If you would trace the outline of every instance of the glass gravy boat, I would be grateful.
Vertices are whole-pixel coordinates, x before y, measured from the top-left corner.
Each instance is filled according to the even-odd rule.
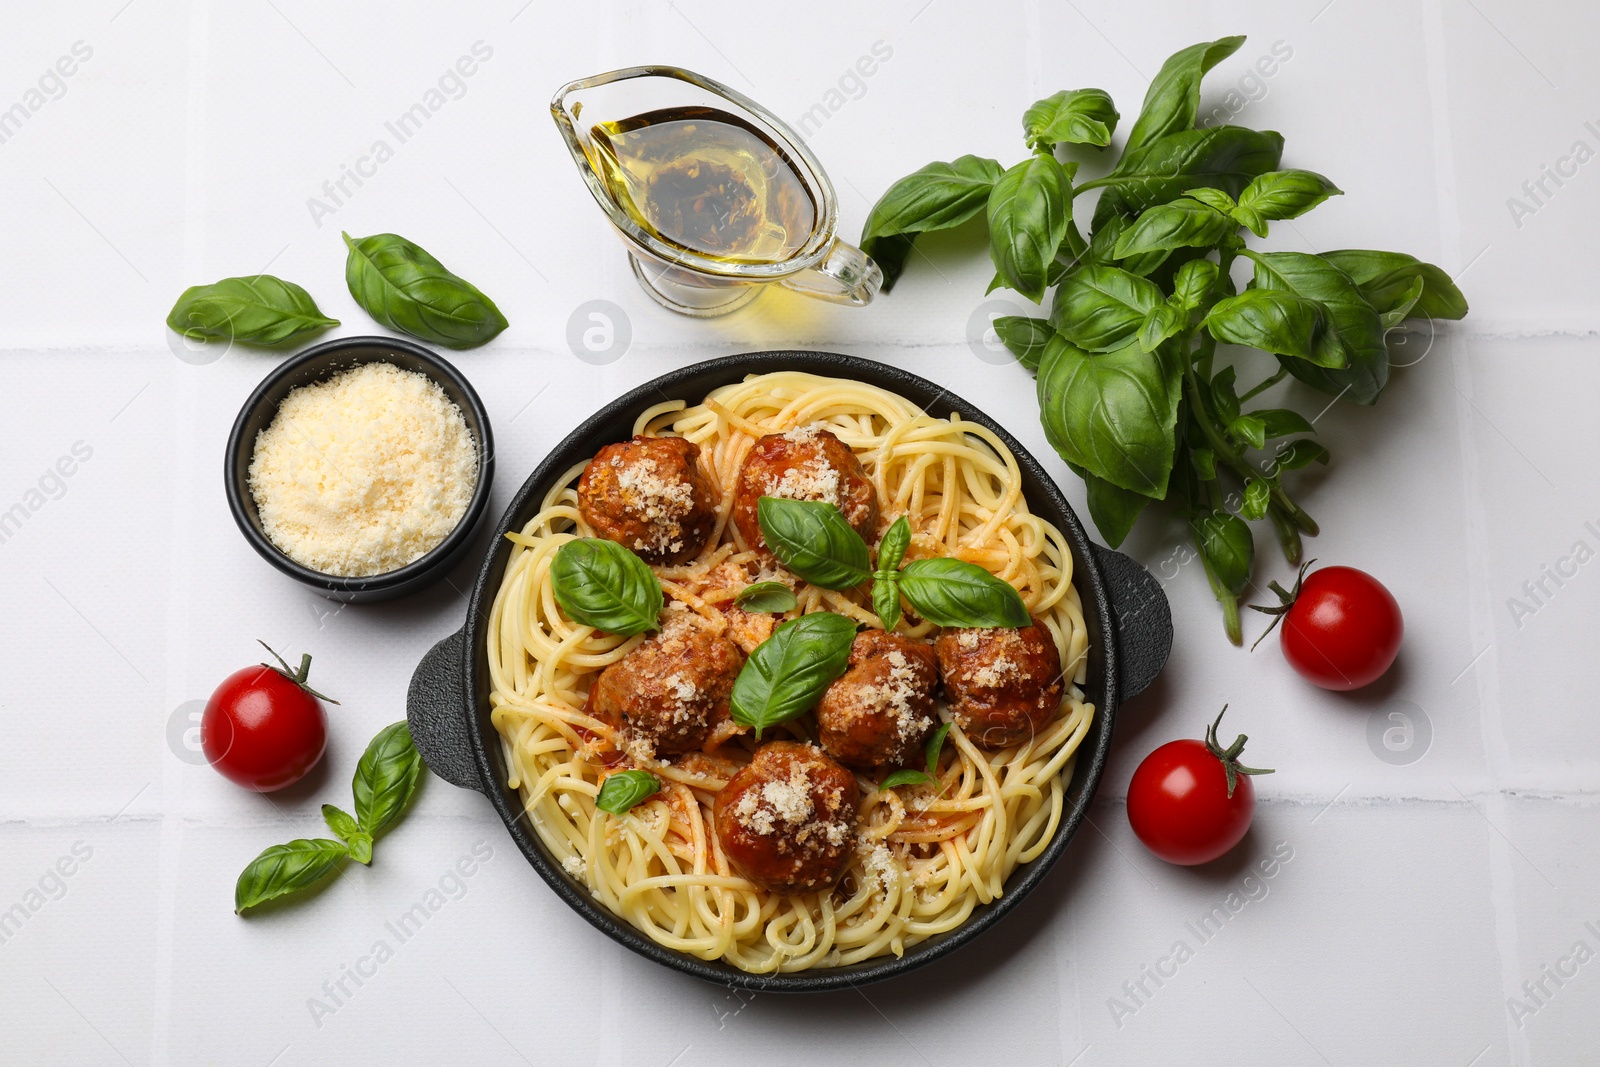
[[[634,274],[650,296],[671,311],[707,318],[737,310],[773,283],[809,296],[858,307],[871,301],[882,285],[882,271],[865,253],[835,237],[839,209],[833,187],[810,150],[788,125],[747,97],[711,79],[671,66],[638,66],[574,81],[559,89],[551,104],[553,117],[591,193],[627,245]]]

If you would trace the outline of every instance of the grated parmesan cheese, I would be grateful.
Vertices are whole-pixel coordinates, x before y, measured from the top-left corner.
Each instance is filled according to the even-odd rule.
[[[270,425],[257,435],[248,481],[267,537],[290,558],[321,573],[344,576],[368,576],[393,571],[420,558],[443,541],[464,517],[479,476],[477,449],[461,411],[437,383],[422,374],[379,361],[351,369],[326,380],[294,389],[281,403]]]

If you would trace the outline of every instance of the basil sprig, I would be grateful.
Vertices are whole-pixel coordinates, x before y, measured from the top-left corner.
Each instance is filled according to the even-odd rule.
[[[885,791],[903,785],[931,784],[937,780],[937,769],[940,753],[951,727],[950,722],[945,722],[929,738],[924,748],[926,771],[909,768],[903,768],[888,774],[879,786],[879,791]]]
[[[553,594],[562,611],[573,621],[613,635],[628,636],[658,629],[658,617],[664,605],[664,595],[658,580],[642,559],[618,543],[598,538],[575,539],[561,546],[550,565]]]
[[[365,865],[371,863],[373,835],[362,829],[356,818],[332,804],[323,804],[321,810],[325,821],[334,832],[348,847],[350,857]]]
[[[1337,399],[1372,405],[1385,389],[1389,373],[1388,335],[1410,319],[1461,319],[1469,307],[1445,271],[1403,253],[1352,249],[1324,253],[1260,252],[1246,246],[1248,237],[1266,237],[1273,222],[1299,217],[1342,191],[1320,172],[1280,167],[1284,142],[1279,133],[1211,123],[1201,115],[1201,83],[1206,73],[1239,50],[1245,38],[1226,37],[1186,47],[1169,58],[1153,80],[1119,157],[1102,177],[1076,182],[1081,145],[1108,145],[1119,115],[1108,94],[1092,89],[1059,92],[1035,102],[1023,115],[1023,140],[1034,155],[1010,168],[971,156],[921,169],[893,184],[868,217],[867,234],[899,267],[916,234],[962,223],[982,213],[989,232],[995,286],[1008,286],[1043,304],[1052,286],[1048,315],[997,318],[994,330],[1026,370],[1036,373],[1041,422],[1050,443],[1085,484],[1090,516],[1111,547],[1120,544],[1149,504],[1164,500],[1186,522],[1234,643],[1241,641],[1237,599],[1255,568],[1249,522],[1267,520],[1291,565],[1302,559],[1302,538],[1318,533],[1317,523],[1289,496],[1288,472],[1330,459],[1327,448],[1309,438],[1311,422],[1285,407],[1250,408],[1248,402],[1290,376]],[[1276,371],[1242,391],[1220,345],[1252,346],[1278,358]],[[1100,192],[1085,235],[1072,201],[1089,189]],[[915,584],[903,573],[894,584],[917,610]],[[1234,281],[1238,259],[1248,259],[1254,274],[1243,288]],[[957,193],[951,172],[964,174]]]
[[[910,543],[911,529],[907,517],[903,515],[888,527],[880,541],[877,571],[873,575],[874,581],[872,592],[874,610],[886,631],[893,631],[900,617],[899,568]]]
[[[644,770],[632,769],[610,774],[602,784],[596,798],[596,808],[619,816],[660,791],[661,783],[656,776]]]
[[[857,623],[844,616],[828,612],[815,612],[779,625],[771,637],[753,649],[736,679],[730,695],[731,716],[734,722],[754,728],[758,740],[765,728],[794,719],[814,707],[830,684],[845,671]]]
[[[485,344],[507,327],[508,322],[493,302],[475,286],[449,271],[426,250],[399,235],[386,233],[355,239],[344,233],[343,238],[349,249],[345,277],[352,297],[373,319],[393,330],[457,350]]]
[[[867,545],[835,505],[830,503],[763,496],[757,502],[757,518],[767,545],[787,569],[811,584],[834,590],[853,588],[871,577],[870,556]]]
[[[749,613],[782,613],[792,610],[798,606],[798,600],[792,590],[781,582],[775,581],[764,581],[745,586],[734,598],[735,606]]]
[[[900,567],[911,541],[911,527],[905,515],[900,517],[883,534],[877,571],[869,569],[870,549],[834,504],[763,497],[758,502],[758,517],[767,542],[784,565],[809,582],[829,589],[851,589],[871,577],[873,605],[886,630],[892,630],[901,616],[899,599],[902,594],[922,618],[941,626],[972,627],[1022,627],[1032,621],[1016,589],[977,565],[950,558],[919,560]]]
[[[321,808],[326,824],[342,839],[299,839],[267,848],[244,869],[236,883],[235,910],[237,914],[267,902],[312,887],[340,868],[347,857],[370,865],[374,838],[401,817],[419,786],[423,765],[405,722],[398,722],[383,729],[371,740],[359,763],[352,783],[356,816],[328,803]]]
[[[167,317],[167,326],[191,340],[228,340],[250,345],[276,346],[340,323],[322,314],[308,292],[298,285],[270,275],[258,276],[225,278],[210,284],[190,287],[181,294]]]

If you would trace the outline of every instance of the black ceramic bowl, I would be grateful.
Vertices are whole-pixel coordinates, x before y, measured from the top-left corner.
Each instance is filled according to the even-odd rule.
[[[1141,566],[1126,556],[1092,544],[1061,492],[1036,461],[1015,439],[978,409],[924,378],[875,362],[833,353],[783,351],[722,357],[673,372],[631,390],[584,422],[545,458],[509,505],[476,581],[463,629],[438,643],[422,660],[409,686],[407,716],[415,742],[431,769],[448,782],[485,793],[526,858],[562,899],[598,929],[643,956],[692,975],[724,985],[771,991],[818,991],[858,985],[899,975],[949,953],[989,928],[1033,889],[1069,845],[1100,780],[1119,701],[1144,689],[1165,665],[1172,637],[1170,609],[1158,582]],[[979,906],[964,925],[910,947],[903,957],[884,956],[846,967],[816,968],[791,974],[756,975],[662,947],[598,903],[584,886],[550,859],[524,817],[522,798],[508,786],[501,742],[490,720],[485,639],[488,616],[512,547],[504,535],[523,526],[536,512],[555,480],[607,443],[629,439],[637,414],[666,398],[698,403],[710,392],[754,373],[793,370],[856,380],[894,391],[941,418],[956,413],[995,432],[1017,458],[1030,510],[1061,528],[1070,544],[1090,642],[1086,698],[1097,710],[1066,789],[1067,810],[1053,839],[1039,858],[1013,872],[1000,900]]]
[[[255,550],[274,567],[332,599],[360,603],[387,600],[415,593],[444,577],[470,548],[474,532],[485,514],[493,477],[493,440],[487,412],[474,389],[455,367],[417,342],[378,335],[334,339],[315,346],[283,362],[257,386],[238,414],[228,440],[224,475],[229,506],[237,525]],[[281,402],[294,388],[326,379],[339,372],[372,362],[388,362],[403,370],[419,372],[436,382],[460,409],[478,449],[479,479],[467,510],[456,527],[437,547],[406,566],[376,576],[348,577],[325,574],[298,563],[275,546],[266,535],[249,488],[248,473],[258,433],[269,425]]]

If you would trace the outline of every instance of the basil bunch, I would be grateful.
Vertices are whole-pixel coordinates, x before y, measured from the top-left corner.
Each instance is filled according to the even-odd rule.
[[[490,340],[507,327],[508,322],[492,301],[474,286],[454,274],[420,246],[396,234],[379,234],[354,240],[345,232],[342,236],[349,249],[346,268],[347,287],[359,305],[379,323],[394,330],[454,349],[473,348]]]
[[[259,276],[226,278],[211,284],[190,287],[183,292],[166,318],[169,328],[191,340],[226,340],[261,346],[275,346],[340,323],[322,314],[308,292],[298,285],[270,275]]]
[[[1018,627],[1030,625],[1031,617],[1015,588],[975,564],[947,557],[919,560],[900,567],[912,535],[908,520],[903,515],[883,533],[877,571],[871,569],[869,547],[834,504],[764,496],[757,501],[757,518],[768,546],[785,567],[810,584],[833,590],[851,589],[872,578],[873,605],[887,631],[897,624],[902,594],[922,618],[944,627]]]
[[[618,543],[601,538],[581,538],[562,544],[551,564],[552,591],[560,608],[573,621],[613,635],[628,636],[658,629],[658,617],[664,605],[664,594],[653,572],[637,555]]]
[[[883,267],[886,290],[898,279],[917,234],[956,226],[984,214],[998,286],[1013,288],[1039,303],[1054,286],[1048,317],[1008,316],[994,320],[996,334],[1036,378],[1046,439],[1086,484],[1090,514],[1110,546],[1119,545],[1150,501],[1168,501],[1184,516],[1233,643],[1241,642],[1237,603],[1254,571],[1252,521],[1268,520],[1290,564],[1302,559],[1301,537],[1318,533],[1317,524],[1288,496],[1283,474],[1330,458],[1306,419],[1287,407],[1246,409],[1245,404],[1291,375],[1318,391],[1367,405],[1376,402],[1389,377],[1387,334],[1407,319],[1460,319],[1468,302],[1442,269],[1401,253],[1352,249],[1313,254],[1248,248],[1242,230],[1263,239],[1274,221],[1297,218],[1341,190],[1312,170],[1278,169],[1284,141],[1278,133],[1231,126],[1196,128],[1201,78],[1243,44],[1243,36],[1192,45],[1169,58],[1154,79],[1116,164],[1106,176],[1074,185],[1078,163],[1058,160],[1056,151],[1074,145],[1107,146],[1120,116],[1100,89],[1058,93],[1034,104],[1023,116],[1024,139],[1035,155],[1010,169],[975,155],[927,166],[892,185],[869,214],[861,245]],[[1218,343],[1255,347],[1278,357],[1278,371],[1241,392],[1233,365],[1219,364]],[[1085,237],[1073,212],[1078,194],[1101,190]],[[1252,271],[1242,290],[1232,275],[1242,260]],[[900,590],[915,604],[908,566]]]
[[[370,865],[374,838],[401,817],[420,784],[423,767],[405,721],[388,726],[374,737],[360,760],[353,781],[355,817],[330,803],[321,806],[325,821],[339,839],[300,839],[266,849],[244,869],[236,883],[235,902],[236,913],[316,885],[344,864],[346,857]]]

